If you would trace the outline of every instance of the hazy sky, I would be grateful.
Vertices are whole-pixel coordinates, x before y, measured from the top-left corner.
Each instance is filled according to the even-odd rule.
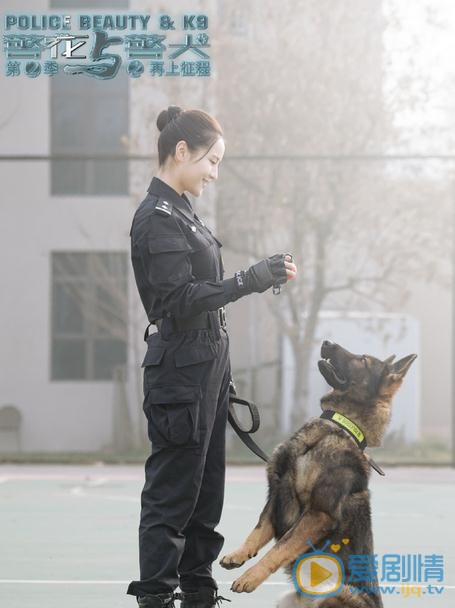
[[[455,141],[455,97],[454,93],[455,71],[455,0],[383,0],[383,10],[386,18],[391,20],[384,36],[385,51],[384,62],[385,75],[384,84],[385,95],[389,100],[392,95],[396,102],[395,125],[409,137],[410,152],[451,152],[450,141]]]

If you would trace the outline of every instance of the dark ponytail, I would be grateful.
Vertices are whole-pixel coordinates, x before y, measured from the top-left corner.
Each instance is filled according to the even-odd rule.
[[[206,150],[204,155],[223,134],[221,127],[215,119],[205,112],[201,110],[183,110],[177,106],[169,106],[167,110],[163,110],[159,115],[156,123],[160,133],[158,141],[158,147],[159,167],[164,164],[169,155],[174,156],[176,145],[180,140],[185,140],[190,151],[194,151],[201,148]]]

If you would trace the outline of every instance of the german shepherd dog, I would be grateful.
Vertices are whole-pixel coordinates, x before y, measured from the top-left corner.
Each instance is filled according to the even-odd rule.
[[[232,583],[231,590],[235,592],[252,592],[272,574],[282,567],[292,576],[294,561],[302,554],[311,551],[310,543],[320,550],[332,542],[332,548],[343,563],[345,573],[344,584],[336,595],[321,597],[303,595],[296,590],[288,593],[279,600],[278,608],[340,608],[377,608],[383,606],[377,582],[355,582],[348,567],[349,555],[373,555],[373,543],[368,482],[372,466],[384,474],[363,450],[364,446],[379,447],[391,414],[391,400],[417,355],[411,354],[394,363],[395,355],[383,361],[371,356],[352,354],[337,344],[324,340],[321,349],[321,359],[318,363],[319,370],[333,390],[321,398],[322,417],[310,420],[287,440],[276,447],[267,466],[268,486],[268,498],[256,526],[240,547],[220,560],[220,565],[227,569],[237,568],[253,557],[274,537],[277,542],[263,557]]]

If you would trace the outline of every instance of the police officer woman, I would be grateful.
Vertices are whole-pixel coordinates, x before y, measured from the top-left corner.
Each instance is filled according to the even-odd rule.
[[[225,149],[222,129],[215,119],[203,111],[172,106],[158,114],[157,125],[160,132],[158,143],[159,171],[151,182],[146,196],[135,213],[130,233],[132,262],[139,294],[150,322],[159,330],[145,336],[148,348],[144,361],[144,408],[152,450],[145,464],[145,484],[142,491],[139,533],[140,580],[131,582],[126,593],[136,596],[140,608],[173,608],[175,598],[182,599],[181,608],[210,608],[222,599],[217,593],[217,585],[212,575],[212,565],[222,548],[224,538],[215,530],[222,512],[225,476],[225,437],[231,376],[228,335],[225,327],[224,305],[254,292],[261,292],[295,277],[297,268],[278,253],[225,280],[220,250],[221,244],[195,213],[185,191],[199,197],[207,183],[216,180]],[[182,594],[173,593],[179,584]]]

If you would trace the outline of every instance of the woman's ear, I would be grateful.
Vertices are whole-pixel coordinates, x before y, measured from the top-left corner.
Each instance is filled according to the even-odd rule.
[[[189,154],[188,146],[186,141],[184,140],[179,140],[176,145],[174,157],[176,161],[180,162],[184,162],[188,160]]]

